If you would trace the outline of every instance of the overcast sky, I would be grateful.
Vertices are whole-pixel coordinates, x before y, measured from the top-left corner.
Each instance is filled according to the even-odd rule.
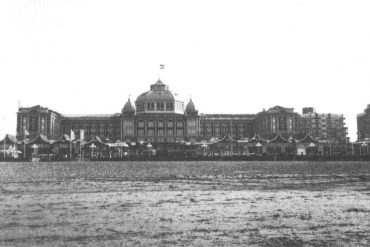
[[[370,1],[341,0],[241,1],[170,1],[48,0],[0,0],[0,82],[1,86],[0,107],[0,137],[5,132],[15,134],[18,100],[24,106],[40,105],[65,114],[114,113],[119,112],[130,94],[133,101],[161,76],[164,83],[188,101],[191,96],[200,113],[255,113],[274,106],[294,107],[296,112],[301,112],[301,107],[312,106],[320,113],[342,113],[345,117],[351,140],[355,140],[357,130],[356,115],[362,112],[370,102]],[[159,64],[165,64],[165,71],[159,71]]]

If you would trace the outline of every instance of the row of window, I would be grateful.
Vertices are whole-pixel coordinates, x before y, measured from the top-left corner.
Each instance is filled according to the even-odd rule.
[[[171,111],[174,109],[174,105],[173,102],[147,102],[145,103],[136,103],[136,108],[138,111],[142,111],[146,110],[151,111],[157,110],[158,111],[165,111],[163,110]]]
[[[284,117],[272,117],[270,121],[270,119],[264,119],[261,121],[261,125],[258,126],[258,129],[263,132],[267,132],[271,131],[272,132],[276,132],[277,130],[282,131],[292,131],[293,127],[293,122],[291,117],[288,118]]]
[[[153,129],[147,129],[145,132],[145,129],[138,129],[137,132],[138,136],[156,136],[173,135],[177,134],[176,135],[180,136],[184,135],[184,130],[182,129],[172,130],[174,129],[167,129],[166,131],[163,129],[157,129],[156,131]]]
[[[47,121],[46,116],[40,116],[40,119],[38,115],[31,115],[30,117],[26,116],[22,116],[21,121],[21,125],[20,127],[21,133],[24,133],[25,128],[26,129],[30,132],[36,132],[40,131],[40,133],[46,133],[47,131]],[[29,120],[29,124],[28,126],[28,122]]]
[[[155,124],[155,122],[153,121],[147,121],[146,123],[146,127],[149,128],[154,128]],[[157,128],[164,128],[165,126],[165,122],[161,121],[157,121],[159,122],[156,122]],[[176,124],[176,128],[183,128],[184,126],[184,125],[183,121],[177,121]],[[137,127],[139,128],[143,128],[145,127],[145,123],[144,121],[140,121],[137,123]],[[168,121],[167,123],[166,121],[167,128],[173,128],[174,126],[174,122],[172,121]]]

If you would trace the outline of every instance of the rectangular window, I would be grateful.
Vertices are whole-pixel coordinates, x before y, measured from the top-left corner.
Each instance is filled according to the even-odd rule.
[[[114,126],[110,125],[108,126],[108,130],[107,130],[109,135],[112,135],[113,133],[113,127]]]
[[[124,121],[123,124],[125,127],[132,127],[133,126],[133,122],[131,121]]]
[[[164,110],[164,102],[158,102],[157,105],[157,110],[162,111]]]
[[[139,129],[138,132],[139,137],[140,136],[144,136],[144,130],[143,129]]]
[[[34,132],[38,131],[38,117],[36,116],[32,116],[31,119],[30,127],[30,131]]]
[[[27,129],[27,118],[25,115],[23,118],[23,130]]]
[[[150,136],[154,136],[154,130],[152,129],[148,129],[147,133],[149,137]]]
[[[176,128],[183,128],[183,122],[182,121],[178,121],[176,126],[178,127]]]
[[[154,128],[154,122],[153,121],[149,121],[147,124],[147,127],[150,128]]]
[[[188,133],[189,135],[193,135],[196,134],[196,129],[188,129]]]
[[[154,102],[148,102],[147,105],[147,110],[150,110],[151,111],[155,109]]]
[[[41,117],[41,133],[44,133],[45,129],[45,117]]]
[[[173,129],[167,129],[167,134],[169,135],[173,135]]]
[[[196,125],[196,121],[194,120],[189,120],[188,122],[188,126],[193,127],[197,126]]]
[[[166,110],[173,110],[173,103],[171,102],[167,102],[166,105]]]

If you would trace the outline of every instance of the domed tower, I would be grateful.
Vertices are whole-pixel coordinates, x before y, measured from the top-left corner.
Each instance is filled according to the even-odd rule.
[[[136,109],[135,124],[135,129],[136,137],[138,141],[154,142],[157,149],[162,143],[184,141],[186,136],[186,120],[184,112],[185,111],[184,102],[176,93],[170,91],[168,86],[160,80],[150,85],[150,90],[139,95],[135,102]]]
[[[198,115],[198,111],[197,111],[193,102],[192,99],[190,99],[186,107],[185,111],[185,115]]]
[[[185,113],[186,123],[186,131],[187,139],[192,142],[195,142],[198,136],[200,123],[198,112],[195,107],[194,103],[193,103],[192,99],[190,99],[186,107]]]
[[[135,109],[129,98],[122,109],[122,114],[124,115],[128,115],[130,116],[135,115]]]
[[[121,120],[121,141],[132,141],[134,137],[135,131],[135,109],[129,98],[122,109]]]
[[[184,114],[184,103],[178,95],[174,93],[169,90],[167,85],[160,80],[150,86],[150,90],[141,94],[137,98],[135,102],[136,108],[136,114],[147,113],[175,113]]]

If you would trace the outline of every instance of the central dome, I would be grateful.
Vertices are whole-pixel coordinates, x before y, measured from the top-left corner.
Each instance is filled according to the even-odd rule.
[[[137,113],[144,112],[167,112],[165,113],[172,112],[184,114],[184,102],[180,99],[178,95],[173,93],[169,90],[167,85],[160,80],[159,80],[150,86],[150,91],[144,92],[138,96],[135,102]]]

